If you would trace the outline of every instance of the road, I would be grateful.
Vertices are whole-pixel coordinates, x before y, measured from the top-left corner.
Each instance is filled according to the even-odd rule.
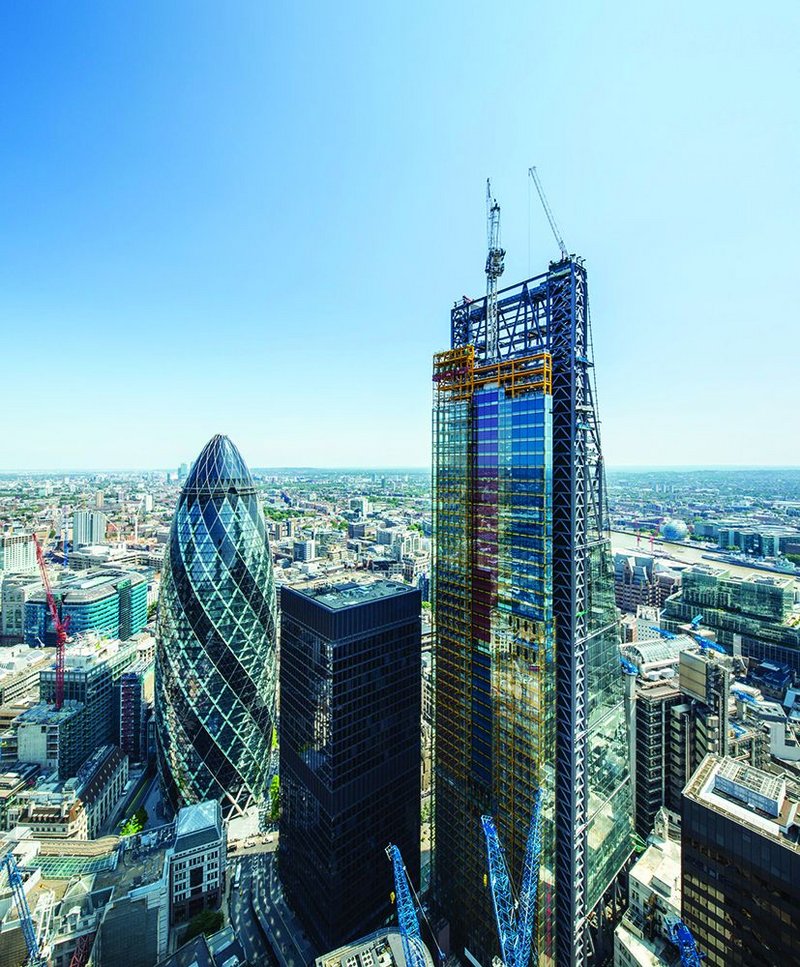
[[[231,884],[228,903],[230,923],[245,953],[248,963],[255,965],[272,964],[276,962],[254,910],[253,901],[253,872],[252,865],[254,861],[250,858],[243,858],[230,864],[228,881],[232,884],[233,873],[237,862],[241,862],[241,873],[238,889],[233,889]]]
[[[120,823],[131,816],[146,800],[154,783],[157,784],[157,780],[151,774],[143,772],[133,787],[129,791],[128,795],[118,802],[102,830],[102,834],[116,834],[119,830]]]
[[[700,564],[723,567],[733,575],[744,577],[753,576],[784,578],[788,576],[739,565],[734,565],[702,556],[710,553],[710,549],[702,545],[697,547],[665,541],[657,537],[654,542],[654,551],[663,553],[676,560],[688,564]],[[626,532],[612,531],[611,536],[612,549],[645,555],[650,554],[649,537],[643,534],[639,546],[635,534]]]
[[[274,854],[264,854],[253,858],[255,882],[254,900],[261,925],[268,935],[274,952],[281,967],[304,967],[313,962],[316,955],[314,950],[296,919],[286,905],[281,884],[278,877]]]

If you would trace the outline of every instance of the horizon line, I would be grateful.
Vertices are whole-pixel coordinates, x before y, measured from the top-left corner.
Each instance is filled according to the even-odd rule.
[[[782,470],[800,470],[800,465],[784,464],[614,464],[605,466],[608,472],[630,471],[651,472],[713,471],[755,470],[759,471]],[[253,466],[250,473],[301,472],[317,471],[332,472],[400,472],[431,473],[431,467],[420,465],[365,465],[361,466],[287,465]],[[101,467],[90,467],[0,468],[0,475],[22,475],[112,473],[176,473],[177,469],[173,467]]]

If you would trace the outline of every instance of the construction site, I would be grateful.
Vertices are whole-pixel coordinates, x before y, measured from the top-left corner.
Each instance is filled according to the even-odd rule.
[[[602,458],[596,409],[586,270],[582,260],[567,252],[534,170],[530,170],[561,252],[545,273],[499,290],[505,255],[500,243],[500,209],[487,184],[486,296],[457,302],[451,312],[451,346],[433,359],[434,413],[433,526],[436,551],[434,596],[436,701],[434,905],[450,924],[452,949],[483,965],[501,952],[505,964],[584,964],[604,954],[603,908],[630,853],[631,792]],[[506,862],[492,864],[492,854],[502,842]],[[514,881],[521,886],[517,904],[508,905]]]

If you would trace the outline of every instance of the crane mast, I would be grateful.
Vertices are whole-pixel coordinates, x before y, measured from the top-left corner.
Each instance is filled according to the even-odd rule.
[[[411,887],[407,872],[398,846],[390,844],[386,848],[386,852],[393,866],[396,905],[403,950],[407,967],[426,967],[425,948],[422,939]]]
[[[488,251],[485,269],[487,278],[486,313],[487,355],[491,360],[499,356],[499,331],[497,313],[497,281],[504,271],[505,250],[500,246],[500,207],[496,199],[492,198],[490,180],[487,178],[486,190]]]
[[[17,910],[28,954],[26,964],[30,967],[45,967],[47,961],[42,955],[36,936],[33,920],[24,890],[23,881],[13,852],[9,850],[2,858],[0,862],[5,868]]]
[[[491,816],[482,816],[481,820],[486,840],[490,883],[504,967],[529,967],[532,949],[535,955],[533,932],[537,902],[541,854],[541,790],[537,790],[534,797],[534,803],[524,859],[522,885],[518,901],[515,903],[510,875],[494,820]]]
[[[34,533],[33,540],[35,544],[37,561],[46,595],[47,606],[56,636],[55,696],[55,710],[59,710],[63,707],[64,695],[65,657],[65,647],[70,619],[68,615],[62,622],[54,599],[42,547]]]

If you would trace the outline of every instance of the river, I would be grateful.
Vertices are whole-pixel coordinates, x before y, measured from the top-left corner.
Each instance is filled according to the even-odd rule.
[[[703,554],[709,554],[707,547],[693,547],[656,538],[654,542],[654,551],[657,556],[660,552],[680,562],[688,564],[704,564],[724,568],[732,574],[744,577],[755,575],[763,577],[791,577],[791,576],[744,566],[731,564],[716,560],[704,558]],[[650,555],[650,537],[642,534],[640,543],[637,547],[637,535],[627,532],[611,531],[612,550]]]

